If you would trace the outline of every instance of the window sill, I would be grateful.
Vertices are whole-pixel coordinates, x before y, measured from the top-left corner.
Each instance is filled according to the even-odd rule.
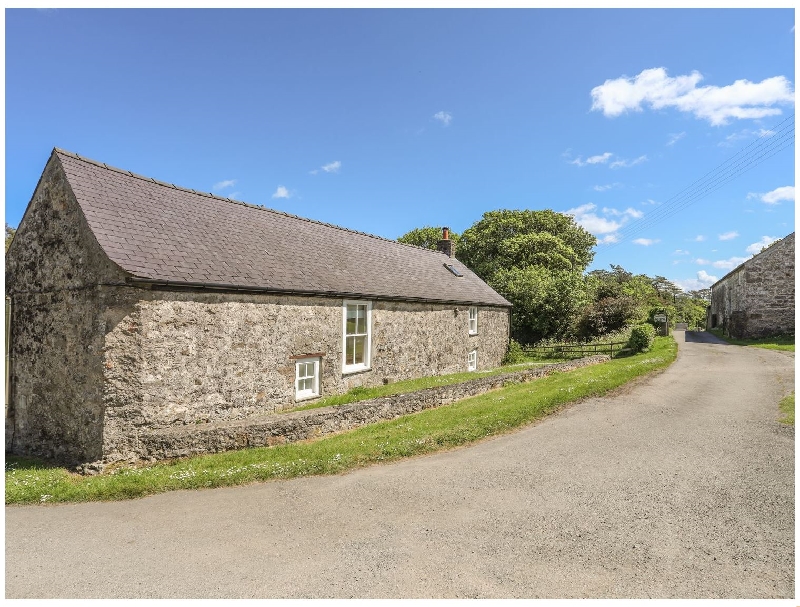
[[[355,367],[351,368],[342,368],[342,375],[352,375],[371,371],[373,369],[370,367]]]
[[[295,397],[295,402],[299,402],[320,398],[321,395],[316,393],[311,393],[313,394],[297,394]]]
[[[476,332],[469,332],[469,334],[468,334],[470,337],[475,336],[479,335],[478,334],[477,330]]]

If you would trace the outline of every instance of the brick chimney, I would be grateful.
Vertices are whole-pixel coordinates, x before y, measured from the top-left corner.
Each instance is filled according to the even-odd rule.
[[[450,240],[449,235],[449,227],[442,227],[442,239],[437,242],[437,250],[447,255],[451,258],[455,258],[455,245],[454,241]]]

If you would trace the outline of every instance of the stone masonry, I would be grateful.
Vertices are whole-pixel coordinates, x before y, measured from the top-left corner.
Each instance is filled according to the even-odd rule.
[[[140,449],[144,437],[171,430],[199,429],[209,424],[239,422],[295,408],[295,360],[307,354],[320,360],[320,397],[345,392],[357,386],[373,386],[409,378],[467,371],[468,353],[476,350],[478,371],[499,366],[507,348],[510,308],[478,305],[478,334],[469,335],[469,306],[475,304],[450,304],[371,297],[371,330],[371,367],[356,373],[343,374],[343,297],[168,286],[136,283],[108,256],[91,229],[55,154],[42,175],[6,258],[6,293],[11,303],[11,333],[9,359],[11,397],[6,409],[6,450],[14,453],[38,455],[69,463],[110,461],[148,454]]]
[[[498,367],[505,353],[508,331],[508,313],[503,309],[479,308],[479,334],[469,336],[466,306],[374,301],[372,311],[373,360],[369,370],[346,375],[342,373],[342,300],[265,294],[219,294],[131,290],[129,305],[117,307],[119,320],[106,336],[103,457],[114,459],[136,453],[141,435],[168,428],[197,428],[200,423],[240,420],[297,407],[294,397],[295,356],[319,353],[321,360],[321,397],[342,393],[359,386],[372,386],[425,375],[438,375],[467,371],[467,350],[478,351],[478,370]]]
[[[755,338],[779,334],[794,333],[795,309],[794,294],[795,290],[794,271],[795,247],[795,235],[793,232],[736,268],[712,286],[711,304],[709,309],[708,326],[712,328],[720,328],[727,334],[736,338]]]
[[[87,469],[103,468],[104,463],[122,460],[132,463],[142,460],[151,461],[192,456],[241,448],[270,446],[314,438],[448,404],[513,384],[529,382],[559,372],[566,372],[582,367],[601,363],[611,359],[606,355],[596,355],[581,359],[477,378],[449,385],[433,387],[413,392],[382,397],[353,403],[274,415],[258,416],[232,421],[217,421],[197,426],[175,426],[142,432],[125,453],[117,452]]]

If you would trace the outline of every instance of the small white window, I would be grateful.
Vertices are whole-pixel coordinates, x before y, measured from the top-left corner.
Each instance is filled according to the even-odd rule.
[[[468,355],[468,371],[473,371],[477,370],[477,350],[471,350]]]
[[[295,400],[303,400],[319,396],[319,380],[320,358],[306,358],[304,359],[297,359],[296,364]]]
[[[477,334],[478,330],[478,307],[469,307],[468,317],[469,315],[469,335]]]
[[[345,301],[343,307],[343,364],[342,369],[343,373],[349,373],[369,369],[370,365],[371,339],[371,302],[351,301]]]

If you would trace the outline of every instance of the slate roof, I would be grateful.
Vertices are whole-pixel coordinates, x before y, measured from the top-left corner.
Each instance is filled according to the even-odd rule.
[[[253,289],[277,292],[504,306],[511,305],[459,261],[444,254],[253,205],[179,187],[99,163],[60,149],[54,149],[74,194],[98,242],[110,259],[131,275],[132,280],[195,287]],[[464,277],[455,277],[444,265],[452,264]]]

